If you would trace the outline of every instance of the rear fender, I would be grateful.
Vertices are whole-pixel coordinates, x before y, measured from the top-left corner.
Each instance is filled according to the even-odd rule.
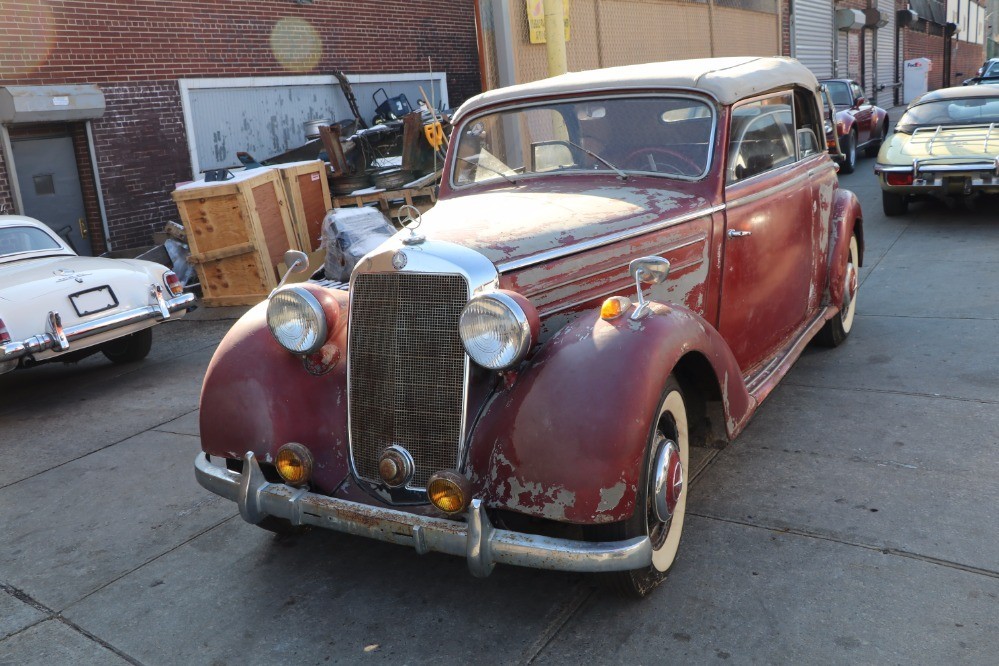
[[[864,250],[864,240],[861,208],[855,194],[849,190],[837,189],[833,206],[830,224],[831,242],[828,260],[829,272],[829,282],[827,288],[827,303],[840,308],[843,301],[844,277],[849,255],[849,246],[852,235],[857,235],[859,254],[859,265],[863,266]]]
[[[624,316],[612,321],[601,320],[597,311],[580,316],[552,337],[509,386],[499,389],[483,412],[470,438],[468,464],[473,485],[488,505],[547,519],[580,524],[616,522],[630,517],[634,511],[641,466],[666,379],[678,363],[701,356],[687,368],[708,368],[723,409],[725,434],[732,438],[742,429],[755,407],[732,353],[717,331],[699,316],[682,306],[654,304],[652,314],[636,322]]]
[[[200,407],[200,425],[203,450],[213,456],[240,458],[249,450],[261,461],[273,461],[278,448],[287,442],[297,442],[306,446],[314,456],[313,488],[331,494],[349,473],[347,432],[346,365],[347,294],[337,290],[325,290],[340,304],[340,315],[323,351],[340,354],[339,361],[325,374],[318,376],[308,371],[302,358],[288,352],[276,342],[266,323],[266,302],[257,305],[241,318],[226,335],[213,356],[203,383]]]

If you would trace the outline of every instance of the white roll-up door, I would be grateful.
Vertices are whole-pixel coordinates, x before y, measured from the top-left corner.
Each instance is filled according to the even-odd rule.
[[[809,68],[819,78],[827,78],[832,76],[833,38],[833,6],[831,0],[794,0],[793,7],[794,28],[793,33],[793,56]]]
[[[895,72],[895,33],[896,19],[894,5],[894,0],[878,0],[878,7],[883,18],[888,18],[888,23],[877,31],[878,60],[877,64],[878,82],[879,86],[885,86],[884,91],[878,91],[877,99],[880,106],[890,106],[893,95],[891,86],[894,82]],[[873,89],[870,93],[874,95]]]

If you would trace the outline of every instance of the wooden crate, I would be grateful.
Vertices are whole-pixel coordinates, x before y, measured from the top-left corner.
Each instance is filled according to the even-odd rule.
[[[299,242],[293,226],[280,173],[276,169],[262,168],[235,173],[235,178],[226,181],[206,183],[202,181],[186,184],[174,191],[173,197],[186,230],[187,240],[191,250],[189,261],[195,265],[201,283],[203,295],[202,302],[208,306],[253,305],[265,298],[277,284],[275,267],[288,249],[299,249]]]
[[[280,171],[300,248],[307,253],[317,250],[321,242],[322,222],[327,212],[332,208],[332,204],[325,163],[320,160],[276,165],[273,167]]]

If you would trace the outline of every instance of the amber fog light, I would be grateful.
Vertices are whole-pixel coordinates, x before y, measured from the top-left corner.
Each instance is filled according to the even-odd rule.
[[[445,470],[434,474],[429,481],[427,489],[428,498],[435,507],[446,513],[452,514],[462,512],[467,506],[470,501],[470,489],[468,481],[465,477],[451,470]]]
[[[289,443],[284,445],[279,449],[276,457],[275,466],[282,479],[289,485],[298,486],[306,484],[310,479],[313,467],[313,460],[311,454],[306,447],[297,443]]]

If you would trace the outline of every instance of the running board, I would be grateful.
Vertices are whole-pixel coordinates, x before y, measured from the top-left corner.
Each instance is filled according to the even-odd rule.
[[[825,324],[831,318],[839,311],[832,305],[822,308],[809,325],[793,338],[767,363],[759,369],[744,377],[745,384],[750,395],[756,400],[757,404],[761,404],[788,372],[808,344]]]

